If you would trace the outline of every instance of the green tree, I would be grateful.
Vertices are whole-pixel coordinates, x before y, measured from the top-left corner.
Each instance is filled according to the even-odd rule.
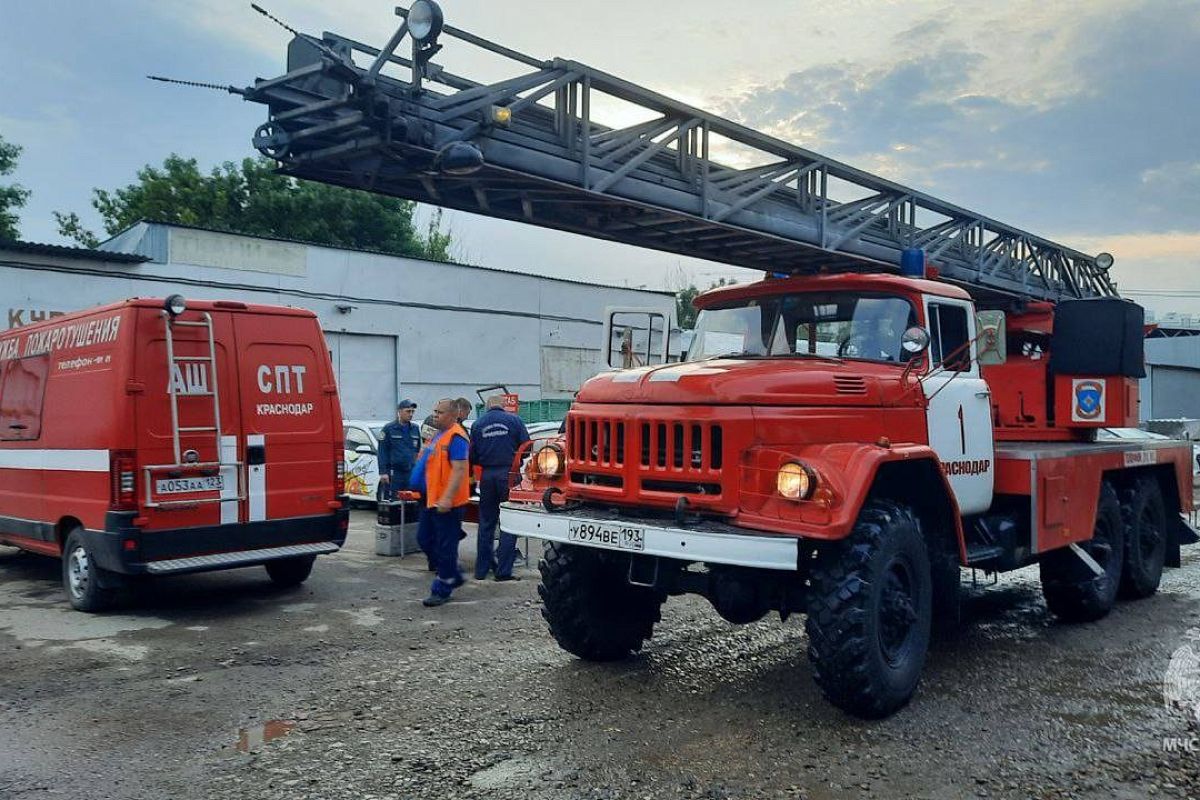
[[[694,284],[690,284],[678,290],[676,294],[676,316],[680,328],[686,330],[694,328],[698,310],[693,306],[693,301],[701,292]],[[709,285],[708,290],[736,283],[733,279],[721,278]]]
[[[227,162],[205,174],[194,160],[172,155],[159,167],[146,166],[137,173],[137,182],[114,190],[95,189],[92,204],[100,214],[107,234],[113,235],[142,219],[181,224],[252,235],[286,238],[339,247],[374,250],[400,255],[450,260],[450,235],[440,231],[440,214],[436,214],[424,239],[413,225],[414,202],[290,177],[275,173],[274,161],[250,157],[238,164]],[[80,225],[75,214],[57,214],[60,233],[90,247],[95,237]]]
[[[15,240],[19,238],[18,217],[15,210],[24,206],[30,195],[30,191],[17,184],[0,185],[0,240]],[[0,136],[0,176],[8,175],[15,169],[17,161],[22,151],[22,147],[7,142]]]

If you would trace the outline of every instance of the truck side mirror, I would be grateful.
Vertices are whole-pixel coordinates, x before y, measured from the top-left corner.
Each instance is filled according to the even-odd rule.
[[[1007,359],[1006,338],[1006,319],[1003,311],[978,311],[976,315],[977,343],[976,347],[978,363],[982,366],[999,365],[1005,364]]]

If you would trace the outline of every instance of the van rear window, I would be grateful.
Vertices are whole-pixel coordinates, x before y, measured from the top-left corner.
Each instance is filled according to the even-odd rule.
[[[9,361],[0,366],[0,441],[16,441],[37,440],[40,435],[42,411],[49,365],[49,353]]]

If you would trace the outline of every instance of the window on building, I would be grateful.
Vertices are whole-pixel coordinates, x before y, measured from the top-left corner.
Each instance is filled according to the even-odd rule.
[[[964,307],[955,305],[931,304],[929,309],[930,315],[931,352],[934,365],[944,365],[946,369],[958,372],[967,371],[971,368],[967,311]]]
[[[35,440],[40,437],[42,410],[49,366],[49,356],[48,354],[11,360],[0,366],[0,441],[20,441]]]

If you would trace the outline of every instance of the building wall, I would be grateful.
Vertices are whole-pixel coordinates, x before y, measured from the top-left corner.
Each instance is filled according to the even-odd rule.
[[[1139,420],[1155,419],[1200,418],[1200,336],[1180,336],[1172,338],[1152,338],[1146,340],[1147,377],[1139,382],[1140,399]]]
[[[410,397],[426,410],[441,396],[465,396],[475,401],[475,388],[502,383],[525,399],[568,398],[599,362],[604,307],[613,305],[673,309],[673,298],[665,294],[570,282],[515,273],[142,223],[105,244],[115,252],[139,253],[157,260],[135,265],[8,254],[0,246],[0,284],[9,327],[47,314],[70,311],[134,296],[163,296],[176,292],[199,299],[228,299],[303,307],[317,313],[342,376],[344,413],[348,418],[389,418],[395,398]]]

